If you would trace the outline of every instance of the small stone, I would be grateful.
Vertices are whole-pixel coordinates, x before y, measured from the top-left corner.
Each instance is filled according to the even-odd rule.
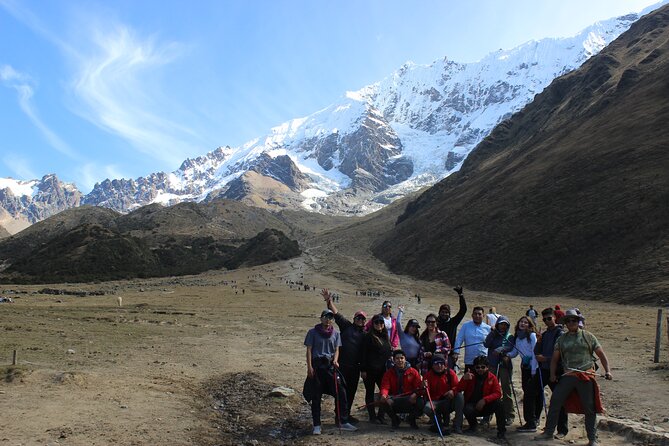
[[[663,422],[669,422],[669,417],[665,417],[662,421]]]
[[[269,396],[288,397],[293,396],[296,392],[291,388],[286,387],[282,386],[280,386],[272,389]]]
[[[258,440],[253,439],[248,441],[247,442],[246,444],[250,446],[258,446],[259,443]]]
[[[73,349],[68,349],[66,353],[69,354],[74,354],[77,352]]]
[[[641,418],[641,421],[650,422],[650,418],[646,416],[645,416]]]
[[[629,341],[630,339],[630,338],[626,336],[624,339],[625,341]]]
[[[122,409],[126,409],[129,407],[126,405],[120,405],[120,408]]]

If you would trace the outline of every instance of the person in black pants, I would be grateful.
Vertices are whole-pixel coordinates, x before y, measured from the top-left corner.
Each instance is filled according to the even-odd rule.
[[[367,405],[370,423],[379,424],[385,424],[382,410],[377,414],[373,405],[374,400],[375,386],[380,389],[383,376],[386,370],[386,365],[391,356],[391,347],[384,321],[383,316],[377,314],[372,319],[372,327],[366,334],[362,342],[361,365],[361,375],[366,389],[365,402]]]
[[[544,399],[544,388],[548,385],[552,392],[558,384],[550,381],[550,364],[555,348],[556,342],[563,333],[563,326],[556,323],[557,319],[553,308],[549,307],[541,312],[543,321],[547,328],[542,334],[535,347],[535,355],[539,365],[538,373],[542,373],[536,377],[536,384],[541,401],[540,405],[535,408],[536,419],[540,420],[542,411],[547,403]],[[557,434],[558,438],[564,438],[568,433],[568,416],[563,406],[559,414],[557,429]],[[558,375],[562,375],[564,371],[558,369]]]
[[[357,311],[353,318],[353,323],[340,314],[333,302],[332,294],[327,289],[323,289],[321,293],[328,307],[334,314],[334,319],[340,330],[342,345],[340,349],[339,362],[339,369],[345,381],[348,407],[350,413],[357,390],[360,377],[360,363],[362,348],[362,342],[365,336],[364,329],[367,316],[365,312],[361,310]],[[353,416],[349,414],[349,422],[355,424],[359,421]]]
[[[463,413],[469,424],[468,433],[476,433],[478,424],[476,417],[488,415],[495,414],[497,429],[497,438],[504,439],[506,430],[504,408],[501,400],[502,396],[501,387],[495,375],[489,369],[489,363],[486,356],[479,356],[474,359],[473,363],[474,373],[470,372],[466,372],[456,387],[456,392],[463,391],[465,403]]]

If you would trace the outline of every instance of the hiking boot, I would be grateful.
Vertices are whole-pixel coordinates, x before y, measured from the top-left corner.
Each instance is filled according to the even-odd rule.
[[[543,433],[534,437],[534,440],[541,441],[541,440],[546,441],[551,441],[554,439],[554,435],[552,433],[544,432]]]
[[[458,435],[462,435],[463,433],[463,432],[462,428],[459,428],[457,427],[453,429],[453,433]]]
[[[399,427],[400,423],[400,419],[397,415],[393,415],[392,417],[391,415],[391,426],[392,428],[396,428]]]
[[[472,426],[468,428],[464,433],[468,435],[475,435],[477,432],[478,431],[477,426]]]
[[[507,427],[511,426],[514,422],[514,419],[512,418],[507,418],[505,421],[505,426]]]
[[[588,444],[588,446],[599,446],[599,442],[596,440],[590,440]]]
[[[356,427],[351,424],[347,422],[340,425],[339,424],[339,429],[345,431],[357,431],[357,427]]]
[[[569,433],[565,432],[557,432],[559,433],[555,434],[554,438],[559,439],[564,439],[567,435]]]
[[[416,429],[418,429],[418,426],[416,421],[416,417],[412,415],[408,417],[408,422],[411,428]]]
[[[517,428],[516,430],[517,432],[528,433],[536,432],[538,430],[537,429],[536,425],[533,425],[529,423],[525,423],[524,425]]]
[[[496,438],[500,440],[504,440],[506,439],[505,432],[498,431],[496,437]]]
[[[348,420],[348,422],[355,425],[359,423],[359,419],[351,415],[349,415]]]
[[[321,427],[320,425],[318,426],[314,426],[313,429],[312,435],[321,435]]]

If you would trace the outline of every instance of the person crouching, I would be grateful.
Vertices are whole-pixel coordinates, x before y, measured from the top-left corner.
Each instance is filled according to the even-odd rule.
[[[437,354],[433,356],[431,369],[426,373],[425,378],[429,394],[428,395],[432,400],[434,407],[434,413],[430,405],[424,405],[424,413],[430,418],[434,417],[436,411],[436,419],[442,428],[442,432],[446,434],[450,433],[447,429],[449,422],[450,413],[455,411],[455,417],[453,425],[453,429],[455,433],[462,433],[463,412],[464,400],[462,393],[456,390],[459,381],[457,375],[452,369],[447,367],[446,359],[442,354]],[[430,428],[431,431],[436,432],[440,429],[437,424],[434,424]]]
[[[497,429],[497,438],[504,439],[506,430],[504,408],[501,400],[502,394],[499,382],[493,373],[489,369],[489,363],[486,356],[479,356],[474,359],[473,364],[474,373],[466,371],[455,390],[464,392],[464,407],[463,412],[469,424],[468,433],[475,433],[477,430],[477,421],[476,417],[495,414]]]
[[[381,409],[388,413],[391,419],[393,428],[399,427],[400,421],[397,413],[409,413],[408,421],[411,427],[417,430],[416,417],[421,413],[423,406],[423,399],[419,396],[421,391],[422,380],[418,371],[407,362],[405,353],[401,350],[395,350],[392,355],[393,361],[393,367],[389,368],[383,376],[380,389],[381,403]]]

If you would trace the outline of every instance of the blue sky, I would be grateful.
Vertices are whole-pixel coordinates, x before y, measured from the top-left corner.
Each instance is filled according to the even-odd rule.
[[[290,119],[305,116],[336,102],[347,90],[355,90],[386,77],[408,60],[424,65],[442,57],[461,62],[476,61],[493,50],[511,48],[535,38],[570,36],[596,21],[642,10],[656,1],[638,0],[516,0],[512,1],[308,0],[197,0],[189,1],[117,0],[113,2],[89,0],[0,0],[0,176],[29,180],[54,172],[64,181],[73,182],[85,193],[105,178],[134,178],[158,171],[175,171],[185,158],[199,156],[220,146],[237,146]]]

